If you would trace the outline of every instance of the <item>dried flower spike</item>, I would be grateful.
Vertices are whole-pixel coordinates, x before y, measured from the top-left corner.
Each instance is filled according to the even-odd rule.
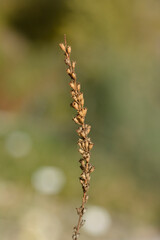
[[[77,76],[76,78],[75,67],[76,63],[75,61],[71,61],[70,57],[71,51],[71,46],[67,46],[66,36],[64,36],[64,45],[63,43],[59,44],[60,48],[65,52],[65,63],[67,66],[67,74],[70,76],[71,80],[69,84],[72,89],[71,92],[71,96],[73,100],[71,104],[72,107],[77,111],[77,115],[73,119],[76,124],[80,125],[80,126],[77,130],[77,132],[80,137],[78,141],[79,151],[82,156],[82,157],[79,161],[82,172],[79,178],[82,188],[83,191],[82,204],[79,208],[76,209],[79,217],[78,216],[78,221],[77,225],[73,228],[73,233],[72,238],[73,240],[77,240],[80,234],[79,232],[81,227],[84,225],[85,220],[83,220],[83,216],[86,211],[85,205],[88,200],[88,191],[90,184],[90,180],[91,176],[89,175],[94,171],[95,167],[90,164],[90,150],[92,149],[93,145],[93,144],[88,136],[89,133],[92,126],[85,124],[85,117],[87,113],[87,109],[84,105],[84,99],[83,94],[81,91],[81,84],[76,82]]]

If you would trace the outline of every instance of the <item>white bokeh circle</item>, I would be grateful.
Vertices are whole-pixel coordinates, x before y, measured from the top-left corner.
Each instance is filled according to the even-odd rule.
[[[11,133],[6,137],[5,145],[6,151],[7,149],[8,154],[15,158],[19,158],[24,157],[30,153],[32,146],[32,140],[29,134],[25,132],[21,131],[15,131]]]
[[[38,192],[45,194],[58,194],[62,189],[66,181],[66,180],[65,176],[62,170],[56,167],[49,166],[45,166],[38,169],[33,173],[32,178],[31,180],[34,187]]]
[[[33,209],[31,209],[25,214],[21,220],[21,224],[22,226],[21,231],[20,231],[18,240],[23,240],[21,239],[28,240],[32,239],[35,240],[56,240],[60,239],[60,237],[62,230],[62,225],[60,221],[56,215],[48,211],[37,208]]]
[[[84,227],[85,231],[89,234],[93,236],[99,236],[105,234],[109,229],[111,225],[111,218],[108,212],[104,208],[97,206],[92,206],[88,207],[85,217],[86,221]]]

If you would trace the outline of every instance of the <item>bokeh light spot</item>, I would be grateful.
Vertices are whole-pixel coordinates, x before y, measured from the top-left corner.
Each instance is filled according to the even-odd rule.
[[[85,220],[86,218],[86,222],[84,226],[85,231],[89,234],[93,236],[99,236],[105,234],[109,229],[111,225],[111,218],[109,214],[104,208],[97,206],[93,206],[89,207],[86,213]]]
[[[57,194],[60,192],[64,185],[66,180],[64,174],[61,169],[60,169],[56,167],[46,166],[40,168],[35,172],[34,172],[31,180],[34,187],[38,192],[45,194]]]
[[[30,153],[32,146],[32,140],[28,133],[20,131],[15,131],[13,132],[7,136],[5,143],[5,147],[7,151],[12,157],[19,158],[24,157]]]

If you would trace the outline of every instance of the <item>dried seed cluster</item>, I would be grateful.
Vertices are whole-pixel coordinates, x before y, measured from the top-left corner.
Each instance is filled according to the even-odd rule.
[[[90,180],[91,176],[89,175],[94,171],[95,167],[91,165],[90,160],[90,152],[93,147],[93,144],[88,136],[89,133],[91,129],[91,125],[85,124],[85,118],[87,113],[87,109],[84,105],[84,99],[83,94],[81,91],[81,87],[80,83],[76,82],[77,78],[75,71],[76,62],[70,60],[71,48],[71,47],[67,45],[66,38],[65,36],[64,41],[66,43],[59,43],[60,47],[64,53],[65,57],[65,64],[67,65],[67,69],[66,71],[69,76],[70,76],[71,80],[69,84],[71,88],[71,96],[73,100],[71,104],[71,105],[77,112],[77,114],[73,119],[74,122],[79,125],[77,132],[79,136],[80,137],[78,141],[79,151],[82,156],[83,157],[79,160],[80,164],[80,167],[82,171],[80,178],[80,182],[82,186],[83,192],[82,205],[78,208],[76,209],[79,216],[77,227],[76,225],[73,230],[72,240],[77,240],[80,234],[79,232],[80,228],[84,225],[85,220],[82,219],[85,212],[86,212],[85,203],[87,202],[88,198],[88,194],[87,194],[90,184]]]

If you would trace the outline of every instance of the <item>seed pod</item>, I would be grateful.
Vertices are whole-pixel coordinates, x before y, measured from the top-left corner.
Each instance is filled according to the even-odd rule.
[[[86,178],[84,171],[81,175],[81,178],[85,180]]]
[[[77,97],[77,98],[80,102],[83,98],[83,93],[80,93]]]
[[[88,172],[86,175],[87,180],[90,181],[90,174]]]
[[[81,166],[85,168],[85,161],[83,161],[85,160],[81,161]]]
[[[87,163],[90,161],[90,156],[86,158],[85,159]]]
[[[83,186],[84,180],[83,179],[79,178],[80,180],[80,182]]]
[[[67,49],[67,53],[70,54],[71,52],[71,46],[68,46]]]
[[[80,112],[79,110],[79,114],[83,117],[85,117],[87,112],[87,108],[83,108]]]
[[[89,144],[89,150],[91,150],[92,149],[94,144],[91,142]]]
[[[84,105],[84,99],[85,98],[81,99],[81,104],[83,108]]]
[[[73,234],[72,237],[73,240],[76,240],[77,238],[77,236]]]
[[[83,115],[86,116],[87,110],[87,108],[83,108],[82,111],[83,111]]]
[[[83,124],[84,122],[84,118],[79,115],[77,115],[77,119],[79,119],[79,122]]]
[[[75,117],[74,116],[73,120],[75,123],[80,125],[81,124],[77,118]]]
[[[88,153],[85,151],[83,155],[83,157],[85,160],[88,156]]]
[[[72,68],[74,69],[76,65],[76,62],[74,60],[72,63]]]
[[[73,90],[71,90],[71,95],[72,97],[75,96],[75,91]]]
[[[81,131],[82,131],[82,127],[79,127],[77,130],[78,135],[80,135]]]
[[[63,43],[60,43],[59,45],[61,49],[62,49],[65,53],[66,49]]]
[[[85,188],[86,193],[89,189],[89,185],[85,187]]]
[[[70,81],[70,83],[69,84],[72,89],[76,90],[76,83],[74,81]]]
[[[84,147],[85,149],[85,143],[86,142],[82,141],[82,147],[85,151]]]
[[[76,74],[74,73],[71,74],[72,79],[76,80],[74,79],[76,79]],[[78,85],[77,86],[78,88]]]
[[[91,173],[95,170],[95,167],[93,165],[90,170],[90,174]]]
[[[80,209],[82,208],[76,208],[78,216],[80,214],[82,210]]]
[[[89,163],[88,162],[88,167],[89,173],[90,171],[92,167],[93,166]]]
[[[85,131],[86,135],[88,135],[91,129],[91,126],[86,124],[85,127]]]
[[[83,130],[81,133],[80,131],[80,136],[83,136],[81,137],[85,138],[85,134]]]
[[[83,148],[82,145],[82,143],[80,142],[78,142],[78,146],[81,148]]]
[[[71,74],[71,70],[69,68],[65,71],[70,75]]]
[[[79,109],[79,106],[75,101],[71,103],[71,106],[77,110]]]
[[[84,154],[84,150],[80,148],[79,150],[80,154]]]
[[[85,169],[86,168],[81,165],[80,167],[83,172]]]
[[[72,97],[74,101],[77,101],[77,97],[75,96]]]
[[[65,59],[65,63],[69,66],[71,66],[71,64],[70,59],[66,58],[68,59]]]
[[[80,87],[81,87],[79,82],[77,85],[77,90],[80,91]]]
[[[88,148],[89,144],[87,140],[85,142],[85,150],[88,151]]]
[[[78,144],[83,150],[83,140],[81,139],[78,140]]]

